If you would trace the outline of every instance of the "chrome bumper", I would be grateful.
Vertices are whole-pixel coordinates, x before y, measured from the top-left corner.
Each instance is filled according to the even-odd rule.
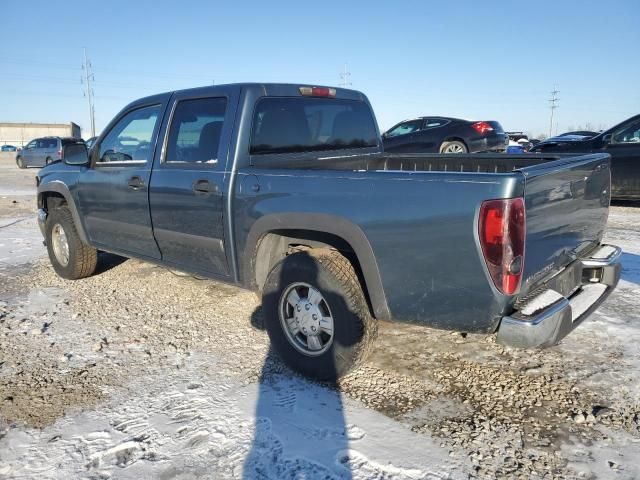
[[[38,225],[43,236],[44,237],[46,238],[45,231],[45,225],[47,216],[47,212],[43,209],[38,209],[37,213]]]
[[[510,316],[503,317],[498,330],[497,339],[499,343],[520,348],[543,348],[556,344],[573,330],[601,304],[615,288],[619,280],[622,266],[620,259],[622,252],[618,246],[601,245],[590,257],[576,260],[555,277],[548,282],[547,289],[529,300]]]

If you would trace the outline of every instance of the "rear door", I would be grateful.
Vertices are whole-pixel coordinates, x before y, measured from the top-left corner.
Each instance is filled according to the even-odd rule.
[[[592,154],[575,157],[569,157],[520,169],[525,177],[526,235],[523,293],[547,276],[556,272],[579,256],[583,255],[600,242],[603,236],[607,221],[610,196],[610,164],[608,156],[604,154]]]
[[[188,93],[178,93],[172,99],[171,112],[162,128],[163,148],[156,156],[150,191],[150,206],[155,238],[160,249],[163,261],[185,269],[225,277],[229,275],[229,265],[225,245],[224,210],[225,188],[229,145],[233,129],[239,90],[234,87],[217,87],[200,94]]]
[[[420,132],[417,136],[418,140],[418,152],[429,153],[438,153],[441,144],[446,136],[447,129],[447,125],[451,123],[450,120],[439,118],[426,118]]]
[[[118,252],[133,256],[160,258],[160,253],[153,237],[148,197],[148,188],[154,151],[156,145],[157,133],[166,104],[159,99],[151,103],[136,105],[121,113],[92,151],[92,165],[79,175],[78,198],[87,233],[93,245],[105,250]]]

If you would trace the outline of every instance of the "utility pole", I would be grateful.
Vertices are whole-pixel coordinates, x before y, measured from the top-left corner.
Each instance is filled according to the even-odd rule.
[[[347,64],[345,62],[343,71],[340,74],[341,83],[338,85],[345,88],[351,86],[352,84],[350,80],[351,73],[349,72],[347,68]]]
[[[551,98],[549,99],[550,107],[550,118],[549,137],[553,136],[552,132],[553,128],[554,111],[558,108],[559,99],[557,96],[558,93],[560,93],[555,85],[554,88],[551,92]]]
[[[95,137],[95,110],[93,100],[94,93],[91,84],[94,80],[94,76],[91,64],[87,57],[86,47],[84,50],[84,62],[82,66],[83,72],[83,77],[81,77],[81,83],[85,85],[85,89],[84,96],[87,98],[90,118],[91,130],[91,137]]]

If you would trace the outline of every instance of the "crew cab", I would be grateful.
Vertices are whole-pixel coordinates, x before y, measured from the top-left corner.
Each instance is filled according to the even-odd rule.
[[[601,243],[607,220],[610,195],[610,158],[605,154],[564,157],[482,154],[452,155],[385,155],[372,108],[363,93],[347,89],[283,84],[237,84],[206,87],[160,94],[131,102],[108,124],[89,153],[83,141],[64,147],[63,161],[43,168],[38,175],[38,217],[53,268],[64,279],[80,279],[94,273],[98,251],[109,251],[233,284],[261,293],[264,323],[273,346],[291,368],[315,378],[333,381],[364,360],[377,333],[377,321],[392,320],[467,332],[496,333],[500,342],[517,347],[545,347],[557,343],[592,312],[616,286],[620,273],[620,248]]]

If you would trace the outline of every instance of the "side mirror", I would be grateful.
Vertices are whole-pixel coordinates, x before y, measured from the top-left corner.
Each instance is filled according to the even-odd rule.
[[[602,137],[602,143],[606,145],[606,144],[610,144],[612,141],[612,134],[607,134]]]
[[[65,164],[72,165],[87,165],[89,161],[88,151],[84,142],[80,143],[67,144],[63,148],[63,160]]]

